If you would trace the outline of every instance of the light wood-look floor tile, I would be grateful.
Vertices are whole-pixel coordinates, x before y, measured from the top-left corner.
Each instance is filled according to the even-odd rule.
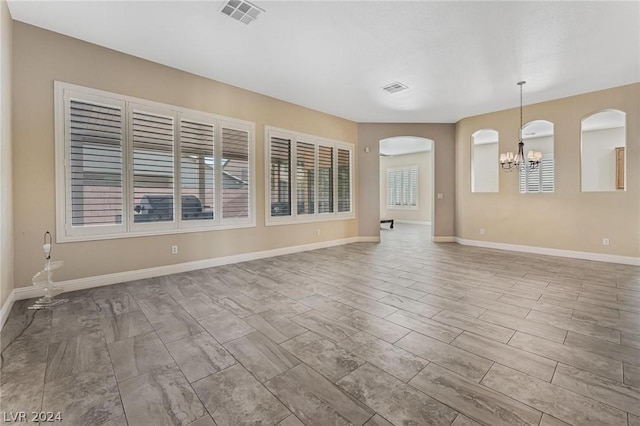
[[[451,326],[478,334],[497,341],[504,343],[508,342],[515,332],[508,328],[493,324],[485,321],[444,310],[431,318],[434,320],[445,324]]]
[[[260,381],[264,382],[281,373],[301,363],[296,357],[259,332],[255,332],[226,343],[225,346],[230,353],[250,372]]]
[[[484,376],[494,362],[487,359],[423,335],[413,332],[408,335],[397,342],[396,345],[422,358],[435,363],[465,377],[478,381]]]
[[[34,300],[16,300],[1,332],[0,397],[3,411],[65,410],[68,424],[123,426],[134,424],[177,424],[197,426],[248,423],[294,426],[302,424],[365,424],[369,426],[396,424],[495,425],[539,424],[549,426],[626,424],[640,426],[640,267],[431,242],[426,228],[398,223],[394,230],[381,229],[381,243],[356,243],[66,293],[67,303],[46,311],[27,310]]]
[[[264,384],[274,394],[306,425],[315,426],[334,425],[363,424],[375,414],[373,410],[341,390],[305,364],[301,364]]]
[[[551,383],[589,398],[602,402],[606,404],[640,416],[640,388],[622,384],[622,383],[582,370],[563,364],[559,364]]]
[[[217,425],[260,424],[275,424],[292,414],[285,407],[246,370],[239,363],[210,376],[204,378],[194,383],[193,387],[209,413]]]
[[[532,377],[496,363],[483,379],[482,384],[546,413],[548,413],[561,420],[571,424],[584,425],[598,424],[603,425],[626,425],[626,413],[616,408],[572,392],[561,387]]]
[[[481,320],[515,330],[556,342],[563,343],[567,334],[567,330],[552,326],[542,323],[514,317],[507,315],[491,311],[487,311],[480,316]]]
[[[620,343],[620,332],[613,329],[590,324],[570,318],[565,318],[557,316],[553,314],[545,313],[532,310],[528,315],[527,319],[532,321],[539,322],[556,327],[582,334],[588,335],[615,343]]]
[[[467,351],[533,376],[546,381],[550,381],[557,365],[557,362],[511,346],[468,332],[464,332],[454,340],[451,344]]]
[[[450,425],[458,413],[440,402],[401,381],[380,369],[369,364],[365,364],[339,381],[337,385],[388,420],[395,424]]]
[[[401,380],[407,382],[426,366],[428,362],[398,347],[376,338],[365,333],[358,333],[350,337],[339,342],[338,345],[346,349],[372,364],[391,374]]]
[[[487,424],[499,426],[528,425],[538,425],[542,413],[530,407],[493,390],[456,374],[435,364],[429,364],[426,368],[410,381],[411,385],[437,400],[460,411],[471,418]]]
[[[282,347],[313,368],[328,379],[333,382],[338,380],[365,363],[365,361],[354,353],[312,332],[307,332],[282,344]]]
[[[622,362],[589,352],[582,349],[549,341],[544,339],[518,332],[517,332],[509,342],[509,345],[521,349],[577,367],[615,380],[622,381]]]

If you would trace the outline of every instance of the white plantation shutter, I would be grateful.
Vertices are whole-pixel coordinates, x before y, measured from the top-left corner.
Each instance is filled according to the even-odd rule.
[[[408,201],[407,205],[411,207],[417,207],[417,168],[412,168],[408,170],[408,180],[406,188],[407,192],[407,201]]]
[[[270,142],[270,202],[271,216],[291,216],[291,159],[292,143],[291,139],[276,137],[271,137]]]
[[[174,215],[175,206],[174,197],[174,116],[168,115],[153,113],[134,108],[131,112],[132,143],[133,151],[133,205],[131,209],[140,210],[138,217],[134,222],[146,223],[151,222],[171,222],[175,220]]]
[[[347,149],[343,149],[337,148],[337,178],[338,212],[347,212],[351,211],[351,151]]]
[[[395,171],[391,170],[387,170],[387,206],[394,206],[395,204]]]
[[[265,191],[270,204],[265,217],[267,225],[289,223],[300,221],[321,221],[354,217],[353,194],[353,145],[347,143],[325,139],[291,131],[278,129],[267,126],[265,138],[269,141],[265,155],[266,179]]]
[[[250,218],[250,147],[249,132],[243,129],[235,128],[225,123],[222,128],[222,218],[238,222]]]
[[[554,159],[552,153],[544,153],[542,157],[540,164],[535,170],[531,171],[524,167],[519,169],[519,189],[520,193],[550,193],[554,192]]]
[[[209,114],[56,81],[54,85],[55,94],[56,220],[57,241],[79,241],[191,231],[197,229],[255,227],[255,198],[253,170],[254,123]]]
[[[399,170],[395,172],[394,187],[394,205],[399,206],[403,206],[403,175],[402,171]]]
[[[320,145],[318,148],[318,213],[334,213],[334,163],[333,156],[334,148],[332,147]]]
[[[214,124],[203,122],[182,118],[180,122],[180,166],[182,207],[182,220],[213,220],[215,216],[215,184],[214,161]]]
[[[526,170],[527,177],[527,192],[534,193],[540,192],[540,173],[541,167],[539,167],[532,171]]]
[[[72,227],[120,224],[123,212],[123,178],[122,174],[123,158],[123,112],[120,106],[70,99],[67,104],[68,109],[67,124],[69,142],[68,165],[68,176],[69,184],[66,191],[70,206],[70,220]]]
[[[296,166],[297,210],[297,215],[310,214],[315,214],[315,185],[316,153],[315,145],[309,143],[298,141],[296,144]]]
[[[554,192],[554,184],[555,180],[554,175],[554,157],[552,153],[550,154],[543,154],[541,161],[541,191],[545,193],[550,193]]]
[[[403,168],[392,168],[387,170],[387,206],[390,208],[417,208],[418,204],[418,170],[417,166]]]

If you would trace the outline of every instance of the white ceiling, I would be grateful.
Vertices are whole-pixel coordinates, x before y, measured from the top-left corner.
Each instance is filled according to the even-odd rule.
[[[525,80],[524,105],[640,81],[640,1],[625,2],[425,1],[253,1],[266,12],[248,26],[220,13],[222,1],[43,1],[9,0],[10,10],[14,19],[213,79],[358,122],[455,122],[464,117],[514,107],[519,105],[518,80]],[[411,89],[392,95],[380,88],[397,80]]]
[[[397,137],[393,137],[380,140],[379,145],[379,151],[381,156],[392,156],[409,154],[431,150],[433,141],[429,139],[409,136],[401,136]]]

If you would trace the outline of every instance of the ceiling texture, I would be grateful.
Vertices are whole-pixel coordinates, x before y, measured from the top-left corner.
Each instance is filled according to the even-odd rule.
[[[358,122],[421,123],[451,123],[465,117],[519,106],[518,81],[525,80],[524,105],[640,81],[640,2],[594,1],[583,2],[473,1],[253,1],[265,11],[248,26],[221,13],[223,1],[46,1],[8,0],[13,19],[205,77]],[[398,81],[410,89],[391,94],[381,88]]]

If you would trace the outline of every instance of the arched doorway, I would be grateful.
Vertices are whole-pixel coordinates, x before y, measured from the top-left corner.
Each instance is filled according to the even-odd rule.
[[[398,136],[383,139],[379,141],[380,163],[380,206],[381,236],[383,230],[391,229],[391,224],[395,227],[399,224],[407,224],[421,227],[416,229],[423,229],[429,239],[433,236],[434,220],[434,141],[423,137],[407,136]]]

